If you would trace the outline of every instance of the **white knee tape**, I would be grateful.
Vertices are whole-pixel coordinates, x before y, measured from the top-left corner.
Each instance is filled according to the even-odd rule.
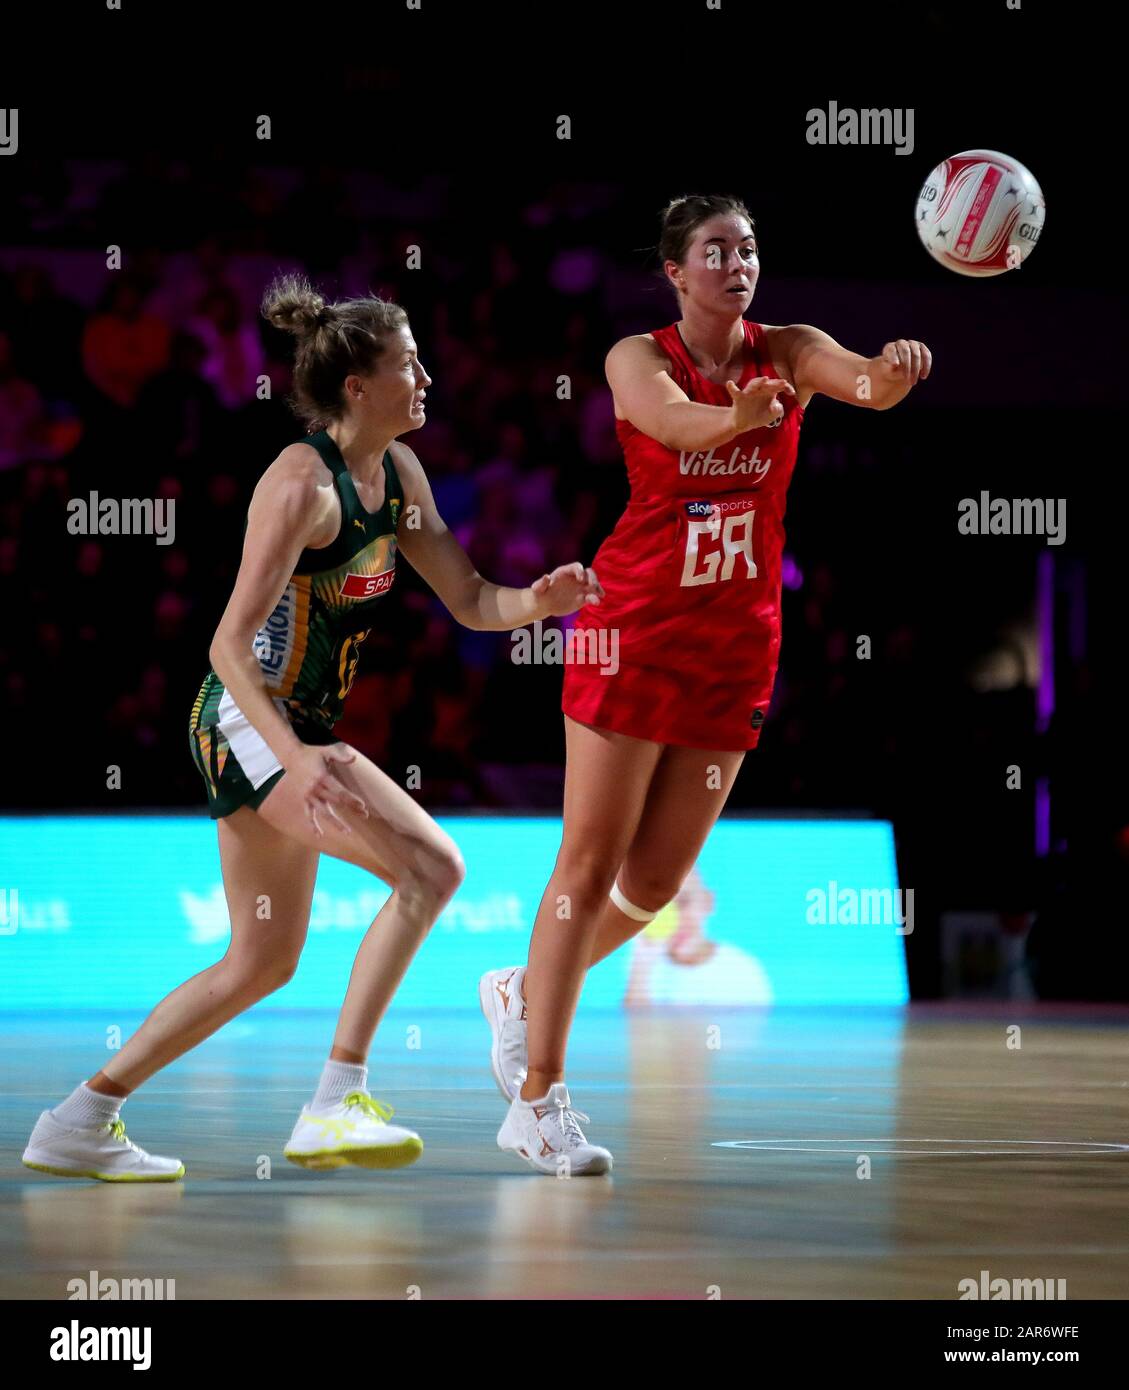
[[[657,911],[650,911],[639,908],[629,901],[620,890],[617,881],[614,882],[609,895],[611,900],[620,911],[633,920],[643,923],[653,920],[657,915]]]

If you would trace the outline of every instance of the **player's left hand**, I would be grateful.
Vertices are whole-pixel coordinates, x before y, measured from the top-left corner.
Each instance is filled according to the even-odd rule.
[[[898,339],[885,344],[878,360],[878,378],[890,385],[912,386],[929,375],[932,362],[931,353],[925,344],[917,340]]]
[[[605,593],[593,570],[576,562],[556,568],[551,574],[543,575],[531,585],[532,592],[540,600],[546,616],[558,617],[568,615],[587,605],[598,604]]]

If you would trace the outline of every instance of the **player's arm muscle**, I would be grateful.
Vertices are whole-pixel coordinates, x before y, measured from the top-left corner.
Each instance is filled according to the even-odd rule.
[[[798,393],[819,393],[845,403],[874,408],[882,404],[873,398],[873,360],[844,348],[829,335],[811,325],[795,324],[781,331],[782,353],[788,363],[791,379]]]

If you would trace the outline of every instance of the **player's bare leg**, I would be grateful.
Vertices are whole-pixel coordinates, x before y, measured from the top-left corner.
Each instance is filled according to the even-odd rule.
[[[649,786],[641,819],[617,878],[618,889],[629,903],[643,911],[655,914],[676,897],[725,805],[746,753],[742,751],[712,751],[666,746]],[[594,965],[643,930],[648,923],[629,917],[611,900],[607,900],[588,964]]]
[[[184,983],[158,1004],[113,1060],[55,1109],[41,1113],[22,1157],[27,1166],[59,1176],[93,1178],[108,1182],[169,1182],[184,1176],[184,1165],[177,1159],[149,1153],[127,1137],[119,1106],[134,1088],[290,978],[305,940],[318,855],[262,824],[251,810],[244,807],[219,823],[221,862],[233,936],[223,959]],[[266,899],[271,903],[268,917],[260,909]]]
[[[342,825],[325,815],[324,834],[317,834],[293,785],[284,776],[257,811],[244,807],[218,821],[222,873],[232,926],[231,946],[224,958],[168,995],[103,1072],[89,1080],[89,1091],[123,1100],[136,1086],[291,978],[306,938],[319,854],[330,853],[384,879],[394,889],[360,946],[331,1051],[331,1063],[351,1063],[356,1085],[342,1088],[342,1095],[364,1092],[364,1063],[377,1024],[421,940],[463,878],[463,863],[453,841],[389,778],[355,750],[354,762],[336,764],[339,779],[364,799],[371,815],[341,810]],[[366,1096],[348,1114],[353,1143],[347,1158],[319,1150],[308,1166],[335,1166],[344,1161],[387,1167],[413,1161],[421,1150],[419,1136],[384,1123],[392,1112]]]
[[[334,761],[335,777],[364,804],[355,811],[342,802],[333,814],[323,814],[315,828],[298,781],[283,778],[262,804],[259,815],[298,842],[357,865],[385,881],[393,890],[363,939],[356,956],[330,1053],[314,1096],[301,1111],[283,1152],[289,1161],[311,1170],[335,1169],[347,1164],[370,1168],[393,1168],[414,1162],[424,1150],[419,1134],[398,1124],[388,1124],[394,1110],[369,1094],[366,1059],[375,1030],[425,935],[464,877],[464,864],[455,843],[398,785],[354,748],[350,761]]]
[[[567,755],[562,844],[536,917],[525,978],[525,996],[528,1007],[528,1074],[519,1094],[527,1100],[541,1096],[564,1075],[567,1038],[610,890],[639,825],[651,781],[664,749],[660,744],[585,726],[565,716]]]
[[[498,1084],[511,1103],[497,1137],[498,1147],[518,1156],[539,1172],[552,1176],[599,1175],[612,1170],[612,1153],[588,1141],[578,1122],[589,1118],[574,1108],[563,1078],[567,1038],[608,893],[640,820],[649,784],[663,745],[589,727],[565,717],[567,752],[562,843],[534,925],[524,986],[528,1007],[528,1072],[508,1071],[512,1048],[499,1057],[504,1029],[517,1029],[510,1040],[524,1052],[526,1023],[508,1019],[483,998],[485,988],[495,983],[489,974],[480,983],[480,997],[495,1037],[492,1062]]]
[[[641,932],[654,914],[677,896],[728,798],[745,753],[662,747],[645,795],[643,812],[614,881],[622,900],[643,917],[631,916],[606,895],[597,910],[598,924],[586,969]],[[492,1032],[491,1065],[498,1088],[509,1102],[516,1093],[529,1100],[532,1088],[555,1084],[553,1068],[529,1068],[530,1022],[528,968],[517,966],[487,972],[480,981],[479,1000]],[[589,834],[595,843],[614,843],[614,828],[622,823],[618,805],[619,785],[601,786],[600,770],[609,766],[611,743],[597,744],[598,756],[589,779],[576,785],[591,787],[577,799],[590,811],[587,821],[569,820],[567,835],[579,826],[579,835]],[[592,807],[611,807],[611,826],[591,817]],[[547,892],[545,901],[556,916],[556,900]],[[616,736],[589,730],[600,738],[613,741]],[[618,767],[607,780],[615,784]],[[570,763],[569,776],[578,764]]]
[[[329,853],[368,870],[396,889],[361,942],[331,1054],[340,1060],[363,1061],[378,1023],[424,934],[462,879],[462,863],[455,845],[408,795],[359,753],[352,764],[339,765],[338,776],[372,808],[368,818],[343,813],[352,834],[327,821],[318,837],[284,776],[256,812],[244,807],[218,822],[221,863],[232,928],[232,942],[223,959],[183,984],[158,1005],[112,1061],[88,1083],[93,1091],[121,1097],[292,977],[306,937],[319,851]]]
[[[217,822],[222,874],[231,923],[231,942],[223,958],[177,988],[159,1003],[114,1058],[87,1083],[92,1091],[123,1098],[144,1081],[291,978],[306,938],[318,857],[317,851],[301,845],[262,821],[254,811],[244,807]]]
[[[358,949],[334,1038],[332,1057],[336,1060],[362,1062],[367,1055],[375,1030],[424,937],[463,879],[466,870],[456,844],[410,796],[369,759],[355,750],[353,762],[334,764],[334,774],[350,790],[361,796],[370,810],[367,817],[343,808],[339,813],[348,830],[323,815],[320,835],[316,832],[295,786],[283,777],[261,805],[258,814],[273,827],[299,843],[367,869],[392,887],[392,895],[380,910]]]

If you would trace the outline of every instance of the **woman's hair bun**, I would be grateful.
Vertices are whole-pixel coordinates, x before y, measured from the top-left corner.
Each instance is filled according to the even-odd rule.
[[[298,335],[311,333],[330,323],[333,310],[303,275],[291,274],[280,277],[274,281],[264,297],[261,308],[263,316],[277,328]]]

